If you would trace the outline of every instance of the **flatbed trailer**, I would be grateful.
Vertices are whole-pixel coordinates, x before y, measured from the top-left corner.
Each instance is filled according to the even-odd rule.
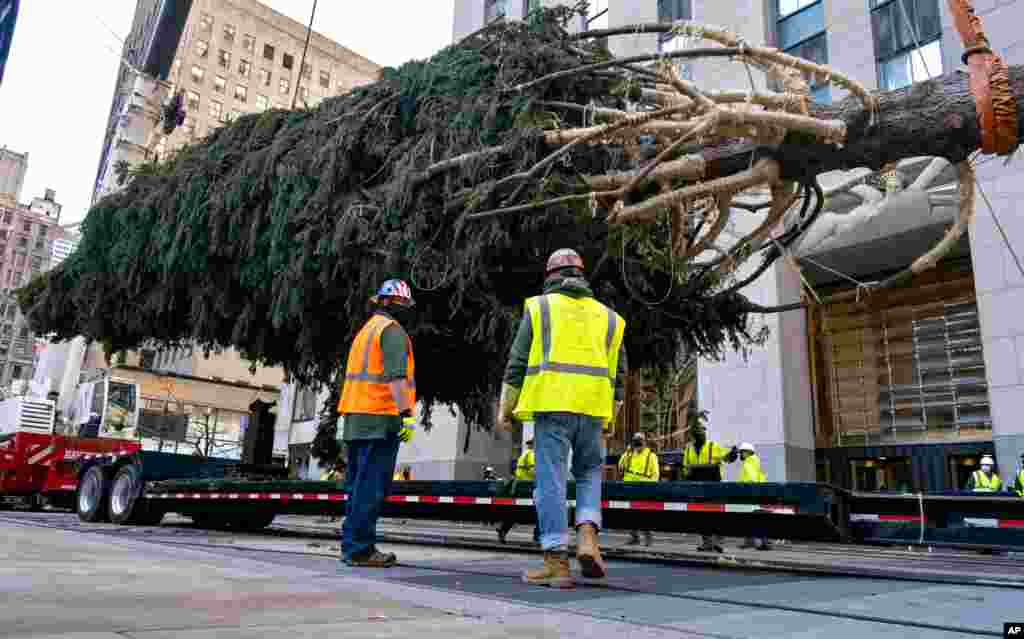
[[[895,495],[851,492],[825,484],[793,482],[789,483],[681,482],[647,483],[604,482],[602,512],[605,528],[780,538],[796,540],[925,545],[1024,550],[1024,499],[1006,495],[970,493],[938,495]],[[189,516],[202,527],[256,531],[269,525],[277,514],[343,516],[347,496],[340,482],[289,480],[272,476],[268,469],[252,469],[231,461],[145,451],[125,456],[89,461],[82,468],[76,507],[83,521],[111,520],[117,523],[157,523],[167,512]],[[383,513],[387,517],[426,520],[535,523],[532,482],[511,481],[396,481]],[[573,482],[568,483],[569,508],[575,507]]]

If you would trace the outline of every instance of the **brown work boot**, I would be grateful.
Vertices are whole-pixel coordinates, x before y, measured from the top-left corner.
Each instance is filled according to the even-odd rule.
[[[371,551],[360,555],[355,555],[350,558],[343,560],[345,564],[355,567],[385,568],[394,566],[397,562],[396,556],[392,553],[383,553],[373,548]]]
[[[591,579],[602,579],[606,577],[606,566],[601,556],[598,541],[598,530],[594,524],[583,524],[577,527],[577,559],[581,567],[581,572],[584,577]]]
[[[539,568],[526,571],[523,575],[523,581],[527,584],[548,586],[554,588],[569,589],[574,587],[574,582],[571,576],[567,551],[545,551],[544,556],[544,565]]]

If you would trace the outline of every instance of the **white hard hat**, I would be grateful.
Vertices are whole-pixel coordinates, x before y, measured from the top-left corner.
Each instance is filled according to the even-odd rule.
[[[988,455],[985,455],[981,458],[980,463],[982,465],[994,465],[994,461],[992,457]]]
[[[753,445],[747,442],[739,444],[738,451],[744,451],[755,452]]]

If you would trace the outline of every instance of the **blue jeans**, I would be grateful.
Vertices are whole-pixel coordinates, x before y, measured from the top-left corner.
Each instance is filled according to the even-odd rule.
[[[347,494],[346,515],[342,528],[342,552],[345,559],[350,559],[355,555],[362,555],[373,550],[376,542],[376,524],[387,496],[389,495],[400,442],[396,434],[390,434],[387,438],[352,440],[347,442],[347,455],[348,465],[345,476],[345,490]]]
[[[595,417],[572,413],[554,412],[535,414],[535,479],[534,498],[538,515],[541,548],[548,550],[568,546],[569,538],[566,496],[567,480],[566,472],[570,446],[573,453],[572,473],[576,483],[576,526],[592,522],[599,530],[601,526],[601,493],[602,469],[605,458],[601,421]]]

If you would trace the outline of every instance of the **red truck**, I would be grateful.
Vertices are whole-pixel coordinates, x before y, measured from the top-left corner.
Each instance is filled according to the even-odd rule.
[[[0,425],[0,506],[19,502],[37,510],[47,503],[56,507],[74,508],[80,467],[83,462],[101,458],[112,459],[129,455],[141,449],[143,444],[136,440],[61,435],[55,432],[54,404],[51,400],[23,397],[3,400],[3,421]]]

